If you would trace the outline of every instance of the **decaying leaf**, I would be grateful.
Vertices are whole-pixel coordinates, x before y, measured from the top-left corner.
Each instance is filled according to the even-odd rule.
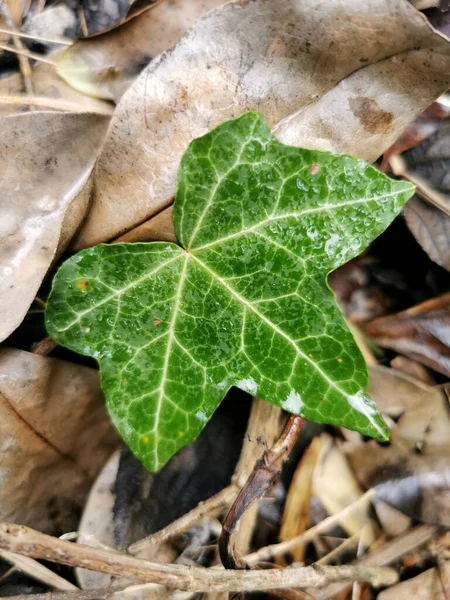
[[[442,389],[430,387],[394,370],[379,366],[370,368],[369,393],[373,396],[381,412],[389,416],[396,421],[390,432],[390,445],[383,447],[372,441],[362,444],[349,454],[349,459],[359,482],[366,488],[376,486],[377,494],[381,499],[397,508],[407,515],[423,521],[448,525],[450,521],[450,472],[448,466],[448,458],[450,451],[450,419],[447,399]]]
[[[147,67],[121,99],[111,125],[104,148],[96,169],[96,188],[92,210],[75,244],[78,249],[116,237],[157,213],[171,202],[175,193],[176,174],[182,154],[191,140],[223,121],[249,110],[258,110],[265,116],[279,139],[284,143],[353,154],[372,162],[395,141],[408,124],[449,86],[450,46],[447,40],[433,32],[425,18],[404,0],[359,2],[335,0],[324,3],[288,1],[254,0],[250,2],[232,2],[208,14],[169,52]]]
[[[14,349],[0,349],[0,499],[0,520],[25,524],[50,532],[68,531],[76,525],[78,513],[94,477],[117,443],[117,437],[110,424],[99,385],[98,374],[95,370],[59,360],[40,356]]]
[[[199,18],[209,10],[223,4],[223,0],[173,0],[161,2],[150,10],[144,12],[115,30],[91,39],[78,41],[61,55],[57,63],[57,72],[69,85],[83,93],[100,98],[118,101],[128,86],[147,63],[158,55],[172,47],[193,24]]]
[[[379,318],[362,325],[363,332],[380,346],[390,348],[450,377],[450,293],[448,293],[420,304],[400,313]]]
[[[387,428],[364,390],[368,384],[365,363],[325,280],[328,273],[360,253],[392,220],[414,191],[410,183],[391,180],[357,158],[282,145],[270,132],[267,122],[257,113],[248,112],[192,142],[181,161],[173,220],[182,247],[170,243],[101,245],[70,258],[58,272],[47,304],[46,321],[49,334],[59,343],[98,360],[102,373],[102,384],[113,420],[127,443],[149,470],[158,470],[180,448],[194,440],[232,385],[314,421],[338,424],[384,440]]]
[[[68,232],[73,235],[85,214],[88,204],[88,196],[83,192],[97,155],[107,126],[108,119],[99,115],[45,112],[2,117],[0,121],[1,134],[0,143],[0,208],[2,216],[0,250],[1,261],[2,299],[0,306],[0,340],[5,339],[21,322],[33,300],[54,257],[61,238],[68,242]]]

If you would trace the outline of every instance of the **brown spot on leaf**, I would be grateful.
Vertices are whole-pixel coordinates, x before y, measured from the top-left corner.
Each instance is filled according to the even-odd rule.
[[[153,325],[156,326],[160,324],[161,322],[161,320],[156,318],[154,319],[153,320]]]
[[[359,119],[365,130],[373,134],[386,133],[391,128],[393,120],[393,116],[391,112],[387,112],[381,109],[375,100],[367,97],[349,98],[349,105],[354,115]]]
[[[89,286],[89,282],[84,280],[79,280],[77,283],[77,287],[83,290],[86,290]]]
[[[315,162],[311,164],[310,171],[312,175],[313,175],[317,174],[320,170],[320,165],[317,163]]]

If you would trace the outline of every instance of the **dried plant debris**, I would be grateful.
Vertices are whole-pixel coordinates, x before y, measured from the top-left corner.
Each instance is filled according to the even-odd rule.
[[[394,370],[383,367],[372,367],[369,389],[381,411],[393,420],[389,445],[383,447],[370,441],[356,447],[348,457],[359,482],[366,488],[375,487],[379,498],[391,504],[405,514],[419,520],[448,526],[450,522],[450,472],[448,466],[450,431],[450,417],[447,400],[442,389],[427,386]]]
[[[0,523],[0,596],[59,591],[46,600],[139,600],[186,599],[227,600],[230,590],[278,589],[257,597],[308,600],[395,600],[413,595],[419,600],[447,600],[450,596],[450,490],[449,449],[450,137],[450,41],[432,29],[424,14],[443,33],[449,31],[449,0],[330,0],[326,2],[274,0],[7,0],[0,5],[0,222],[1,337],[9,346],[0,349],[0,521],[24,524],[54,535],[66,534],[70,542]],[[191,253],[198,238],[220,257],[195,256],[224,278],[234,274],[235,261],[256,252],[268,269],[266,279],[250,265],[227,283],[262,314],[266,292],[281,294],[289,282],[286,263],[277,260],[299,232],[299,223],[264,231],[276,249],[249,243],[216,242],[217,232],[234,206],[236,187],[227,187],[220,209],[202,227],[204,190],[196,183],[184,213],[173,203],[182,155],[194,139],[249,111],[261,112],[279,143],[309,148],[308,182],[319,180],[326,170],[318,151],[344,152],[372,162],[382,157],[379,169],[416,185],[416,193],[396,220],[360,255],[333,272],[328,280],[369,366],[370,392],[390,432],[390,441],[381,443],[341,427],[340,404],[326,424],[304,423],[300,437],[283,468],[271,472],[271,489],[246,485],[276,442],[287,416],[282,408],[233,387],[195,442],[181,449],[157,474],[150,474],[118,437],[107,414],[94,360],[56,345],[45,332],[44,313],[52,277],[64,259],[79,268],[73,251],[87,248],[83,262],[100,254],[110,287],[122,290],[138,268],[145,271],[149,240],[182,256],[193,226]],[[204,400],[190,375],[203,360],[216,361],[218,354],[234,340],[229,296],[211,296],[204,279],[192,286],[189,302],[213,298],[218,324],[226,321],[223,335],[199,351],[191,329],[199,330],[199,306],[194,307],[192,328],[175,319],[176,338],[190,354],[168,354],[168,368],[177,369],[189,410]],[[129,344],[139,347],[166,326],[174,305],[154,276],[152,298],[159,308],[143,327],[136,325],[136,295],[127,292],[115,323],[106,310],[99,328],[80,317],[83,328],[72,332],[84,355],[94,332],[113,322],[115,354]],[[314,271],[328,258],[333,269],[381,231],[406,197],[389,213],[379,212],[383,225],[342,231],[329,213],[322,224],[332,256],[314,257],[302,241],[287,262],[293,268],[307,260]],[[357,362],[357,385],[364,387],[364,365],[343,320],[321,344],[328,357],[318,365],[339,385],[347,385],[345,363],[335,363],[334,349],[341,343]],[[229,508],[244,488],[258,498],[234,523],[238,523],[225,558],[264,569],[238,572],[221,570],[218,541]],[[257,325],[244,341],[260,359],[262,377],[283,378],[290,348],[257,336]],[[307,341],[324,325],[299,306],[282,305],[279,325],[306,317]],[[149,379],[137,361],[122,381],[140,397],[152,391]],[[273,182],[263,178],[264,165],[250,193],[253,209],[265,210]],[[322,383],[308,373],[302,362],[301,401],[314,402]],[[254,371],[236,379],[243,389],[266,396]],[[178,426],[157,467],[190,437]],[[164,404],[164,436],[181,413],[177,402]],[[82,274],[75,292],[88,299],[96,284]],[[324,279],[329,266],[322,272],[323,301],[340,315]],[[21,553],[68,563],[75,568],[42,564]],[[297,291],[314,303],[318,298],[303,282]],[[149,415],[137,409],[133,425],[138,431]],[[193,412],[202,421],[214,412],[215,404]],[[336,235],[350,242],[352,250],[339,252]],[[103,384],[111,382],[110,363],[103,363]],[[247,171],[227,185],[248,184]],[[222,159],[226,162],[235,151],[231,138]],[[119,409],[128,398],[120,389],[115,400]],[[377,182],[389,180],[365,165]],[[148,289],[138,299],[149,310]],[[345,208],[350,221],[358,214],[354,206]],[[395,190],[412,188],[397,180]],[[99,242],[122,242],[90,249]],[[64,307],[74,317],[79,306]],[[109,256],[123,257],[120,268]],[[305,354],[316,361],[316,347]],[[65,295],[73,288],[61,280]],[[213,165],[221,169],[220,151]]]

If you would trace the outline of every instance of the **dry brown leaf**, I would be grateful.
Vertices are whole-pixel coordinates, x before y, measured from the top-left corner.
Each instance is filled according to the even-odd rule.
[[[363,332],[376,344],[383,347],[392,349],[415,360],[445,375],[450,376],[450,292],[419,304],[399,313],[379,318],[361,325]]]
[[[93,208],[75,244],[77,249],[116,237],[146,220],[169,204],[174,194],[176,174],[181,156],[189,142],[224,120],[250,109],[262,112],[282,142],[350,153],[372,161],[394,142],[409,123],[449,86],[450,74],[450,44],[445,38],[433,32],[425,18],[405,0],[373,0],[362,2],[334,0],[324,3],[290,0],[253,0],[232,2],[208,14],[170,51],[149,65],[122,97],[112,121],[103,151],[97,166]]]
[[[0,306],[0,340],[5,339],[22,321],[54,257],[61,238],[67,243],[69,234],[75,232],[88,206],[85,186],[99,150],[107,125],[107,119],[98,115],[69,113],[36,112],[0,118],[1,137],[0,142],[0,208],[2,216],[0,250],[1,274],[3,290]]]
[[[100,98],[118,101],[126,89],[145,65],[156,56],[172,47],[195,22],[208,11],[224,3],[224,0],[173,0],[163,2],[141,14],[113,31],[91,39],[78,41],[61,55],[57,62],[58,73],[69,85],[83,93]]]
[[[0,521],[23,523],[47,532],[60,532],[76,527],[77,514],[90,487],[92,480],[118,442],[107,414],[99,384],[97,371],[60,360],[40,356],[14,349],[0,349]]]
[[[177,242],[177,238],[174,231],[172,210],[172,206],[170,206],[165,209],[140,225],[134,228],[113,241],[120,242],[134,242],[157,241],[162,241]]]
[[[402,511],[406,515],[428,522],[448,525],[450,521],[450,473],[448,467],[448,457],[450,453],[450,418],[447,399],[442,389],[428,386],[395,370],[379,366],[370,368],[369,392],[381,412],[395,420],[390,433],[390,444],[384,447],[373,441],[368,441],[350,452],[348,458],[360,484],[366,488],[376,486],[377,496]]]

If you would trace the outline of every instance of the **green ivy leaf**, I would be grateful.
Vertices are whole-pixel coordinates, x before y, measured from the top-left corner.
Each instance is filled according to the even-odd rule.
[[[359,253],[387,227],[414,190],[411,184],[392,180],[357,158],[281,145],[271,133],[265,120],[258,113],[246,113],[192,142],[181,161],[173,218],[181,246],[166,242],[102,245],[85,250],[67,260],[56,275],[46,309],[47,332],[60,344],[98,360],[109,411],[124,440],[149,470],[159,470],[178,449],[194,440],[232,385],[314,421],[341,425],[384,441],[388,431],[372,400],[365,393],[368,377],[365,363],[326,282],[327,274]]]

